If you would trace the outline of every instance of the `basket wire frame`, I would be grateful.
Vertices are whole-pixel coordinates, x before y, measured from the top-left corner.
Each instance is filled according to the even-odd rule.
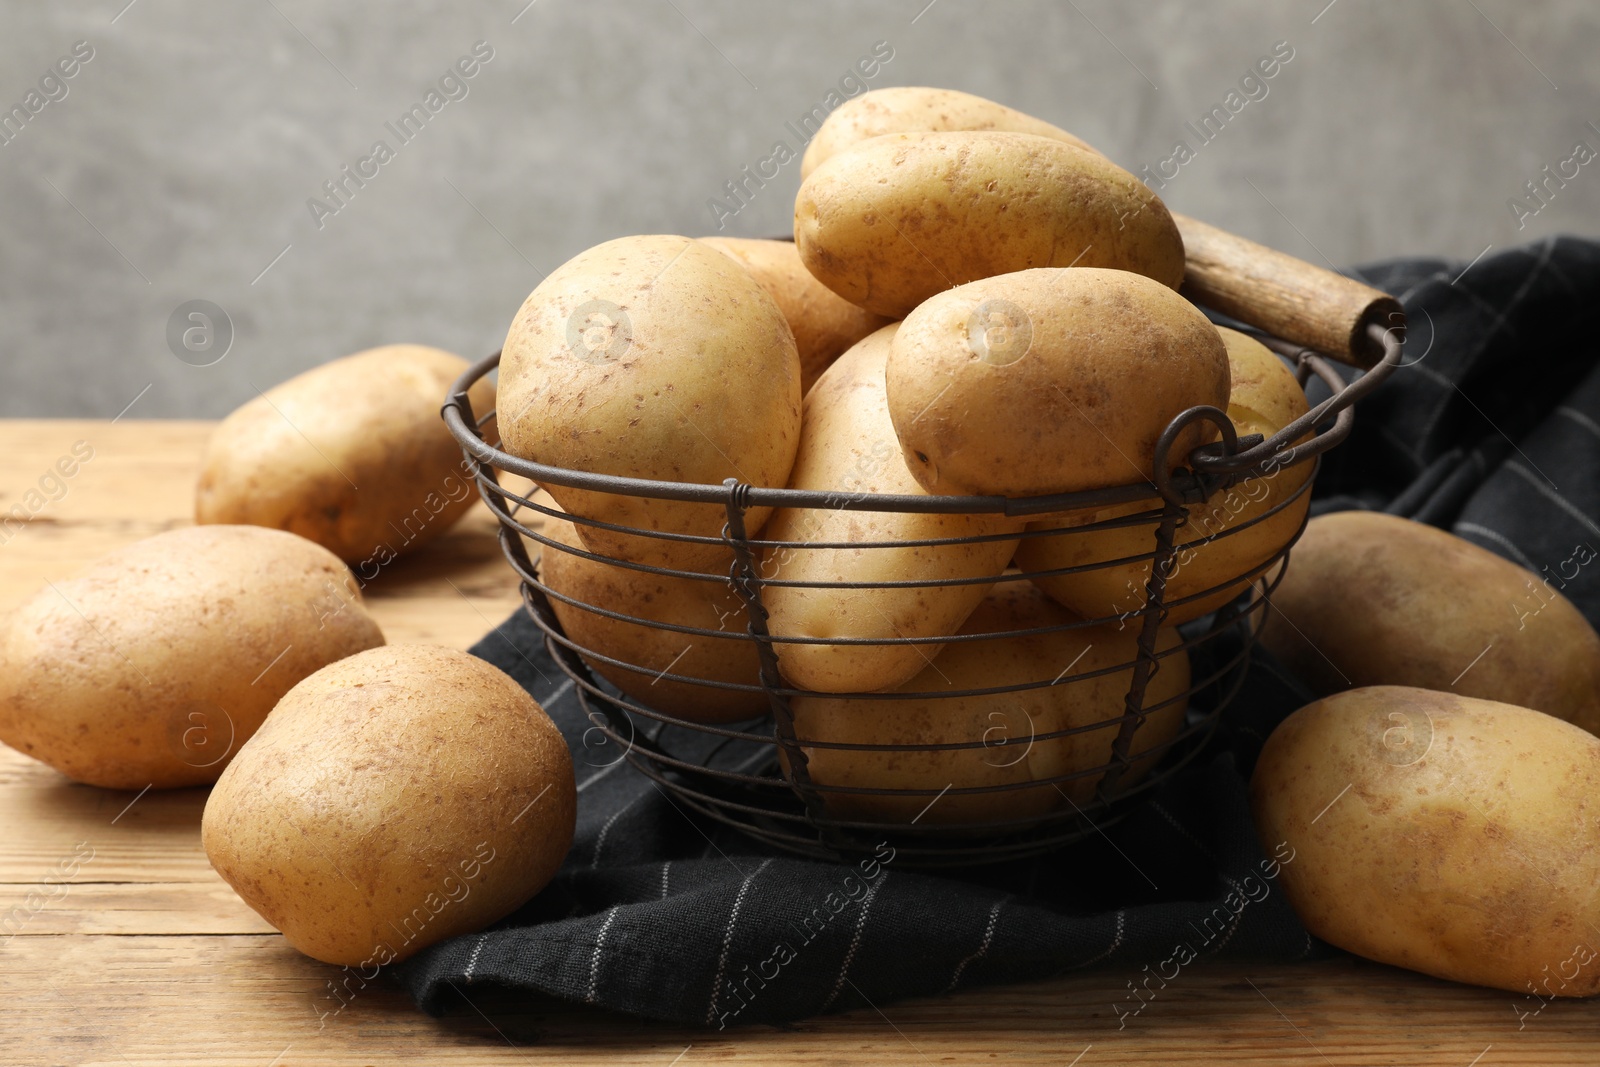
[[[1198,549],[1272,519],[1310,494],[1314,476],[1247,520],[1180,544],[1191,505],[1205,503],[1238,484],[1318,457],[1350,434],[1354,405],[1401,365],[1402,341],[1397,331],[1371,328],[1385,359],[1349,383],[1317,352],[1258,333],[1258,339],[1293,362],[1302,387],[1315,376],[1330,396],[1270,437],[1239,435],[1224,411],[1202,405],[1181,413],[1160,436],[1149,482],[1031,498],[849,494],[750,486],[730,478],[721,485],[661,482],[552,467],[511,456],[482,437],[495,413],[474,413],[466,391],[498,366],[499,352],[472,366],[454,385],[441,414],[473,466],[481,495],[498,520],[501,549],[521,582],[524,603],[553,658],[572,682],[600,749],[618,754],[600,768],[624,759],[681,809],[732,827],[770,846],[830,861],[851,858],[888,839],[905,865],[937,867],[999,862],[1032,856],[1103,830],[1197,756],[1243,681],[1253,643],[1305,518],[1280,550],[1248,571],[1171,601],[1165,594],[1178,552]],[[1002,514],[1016,518],[1143,504],[1138,511],[1063,529],[897,543],[930,547],[1139,527],[1153,529],[1150,551],[1071,567],[970,578],[892,582],[789,582],[760,575],[763,552],[894,546],[881,543],[793,542],[750,537],[745,517],[754,506],[880,511]],[[812,638],[771,634],[761,589],[785,584],[846,590],[900,585],[926,587],[1018,581],[1148,562],[1143,602],[1125,612],[1030,630],[928,637]],[[781,676],[776,646],[788,643],[938,645],[1055,633],[1113,623],[1138,625],[1134,658],[1062,679],[930,693],[905,692],[815,693],[793,687]],[[909,745],[799,737],[790,702],[797,697],[881,701],[995,696],[1123,673],[1129,676],[1120,716],[1027,736]],[[1051,776],[993,785],[895,788],[829,784],[812,779],[808,750],[935,752],[1041,744],[1099,730],[1116,730],[1108,762]],[[744,633],[656,621],[575,599],[545,584],[527,542],[644,574],[731,586],[748,614]],[[573,642],[561,626],[554,603],[690,637],[754,642],[760,666],[759,685],[701,678],[628,662]],[[727,520],[720,537],[639,530],[557,510],[501,484],[501,472],[549,486],[721,505]],[[1050,812],[950,825],[845,817],[829,809],[830,794],[926,799],[929,808],[942,797],[1052,788],[1067,802]],[[601,683],[591,663],[715,690],[765,694],[768,713],[747,723],[703,723],[666,714]],[[556,542],[535,524],[536,517],[555,518],[620,533],[686,543],[726,545],[733,556],[728,574],[683,570],[617,558]],[[1146,707],[1148,687],[1167,656],[1186,655],[1232,633],[1237,644],[1179,694]],[[1178,644],[1158,650],[1158,636],[1172,608],[1241,585],[1247,594],[1180,629]],[[1189,706],[1174,736],[1135,750],[1137,731],[1150,715],[1177,702]],[[1220,439],[1192,451],[1178,470],[1166,458],[1182,432],[1196,421],[1212,424]],[[1089,778],[1097,781],[1092,798],[1081,805],[1062,788]],[[1121,787],[1136,762],[1146,766],[1141,778]]]

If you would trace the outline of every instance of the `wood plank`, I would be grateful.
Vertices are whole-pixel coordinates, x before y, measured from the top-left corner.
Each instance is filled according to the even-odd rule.
[[[71,937],[18,937],[0,947],[10,995],[0,999],[0,1027],[9,1061],[129,1065],[209,1064],[354,1065],[394,1059],[443,1064],[544,1063],[669,1065],[729,1061],[766,1064],[961,1063],[1069,1064],[1081,1053],[1084,1067],[1115,1064],[1446,1064],[1468,1066],[1591,1064],[1600,1041],[1600,1019],[1581,1002],[1554,1003],[1519,1031],[1509,995],[1451,985],[1356,960],[1292,969],[1199,964],[1175,981],[1122,1029],[1110,1007],[1117,976],[1109,972],[898,1004],[816,1019],[789,1029],[749,1028],[724,1032],[668,1027],[557,1005],[511,1011],[495,992],[471,986],[449,1016],[437,1021],[414,1011],[405,995],[376,981],[333,996],[329,985],[341,972],[301,957],[275,937]]]
[[[19,504],[34,515],[25,526],[0,528],[0,613],[11,609],[49,581],[67,578],[98,557],[129,542],[190,523],[202,450],[214,424],[207,422],[99,422],[83,420],[14,420],[0,423],[0,454],[7,458],[0,470],[0,514]],[[518,606],[517,582],[500,554],[493,517],[481,503],[437,541],[387,566],[366,589],[372,611],[391,643],[426,642],[466,648]],[[59,490],[50,479],[56,464],[80,442],[94,453]]]
[[[67,881],[26,884],[0,884],[0,936],[47,936],[64,934],[183,935],[275,934],[275,929],[247,906],[219,877],[213,876],[205,881],[175,883]],[[79,875],[93,873],[92,862]]]

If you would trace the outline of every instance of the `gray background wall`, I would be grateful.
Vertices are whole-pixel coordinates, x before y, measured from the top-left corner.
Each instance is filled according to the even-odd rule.
[[[1068,127],[1132,170],[1170,156],[1187,120],[1200,118],[1280,39],[1295,57],[1162,192],[1173,207],[1308,258],[1344,264],[1397,254],[1436,253],[1461,259],[1556,232],[1600,232],[1600,160],[1587,166],[1522,228],[1505,201],[1581,140],[1600,150],[1600,14],[1592,0],[1366,0],[1074,2],[639,0],[475,0],[459,3],[285,0],[4,2],[0,9],[0,103],[9,109],[80,39],[95,55],[0,153],[0,416],[113,416],[135,400],[126,417],[219,416],[271,384],[318,363],[374,344],[416,340],[477,357],[497,347],[518,304],[545,272],[588,245],[629,232],[705,233],[715,228],[707,200],[781,138],[881,39],[894,54],[870,85],[939,84],[990,96]],[[166,325],[176,307],[200,298],[225,308],[236,334],[225,359],[196,367],[169,352]],[[494,58],[405,146],[384,129],[480,39]],[[396,155],[319,230],[306,201],[382,137]],[[765,236],[787,230],[799,164],[761,190],[724,232]]]

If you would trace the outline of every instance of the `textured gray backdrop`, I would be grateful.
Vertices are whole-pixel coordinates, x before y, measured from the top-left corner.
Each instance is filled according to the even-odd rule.
[[[1194,152],[1162,191],[1173,207],[1308,258],[1342,264],[1395,254],[1440,253],[1462,258],[1556,232],[1600,231],[1600,163],[1571,162],[1578,141],[1600,150],[1600,14],[1593,0],[1334,0],[962,2],[781,2],[737,0],[476,0],[460,3],[282,0],[65,0],[49,4],[5,0],[0,8],[0,107],[24,106],[0,152],[0,416],[220,416],[264,388],[312,365],[374,344],[415,340],[474,356],[490,352],[539,276],[589,244],[632,232],[708,233],[717,223],[707,200],[724,197],[727,233],[765,236],[787,230],[799,164],[791,163],[741,206],[723,185],[797,139],[786,125],[819,104],[879,41],[893,52],[868,84],[944,85],[990,96],[1070,128],[1131,169],[1160,165],[1182,139]],[[1183,124],[1210,111],[1281,40],[1294,55],[1205,145]],[[224,308],[235,336],[216,363],[219,335],[191,334],[185,361],[170,350],[168,320],[191,299]],[[373,175],[338,203],[322,190],[347,165]],[[439,81],[482,40],[493,55],[468,78]],[[407,142],[385,127],[419,102],[428,122]],[[69,78],[47,77],[80,40],[94,52]],[[1570,181],[1546,180],[1543,204],[1523,186],[1565,163]],[[393,158],[363,163],[383,139]]]

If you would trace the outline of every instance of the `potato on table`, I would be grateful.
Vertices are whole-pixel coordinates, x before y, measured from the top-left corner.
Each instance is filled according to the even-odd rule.
[[[1527,708],[1425,689],[1381,686],[1350,690],[1301,708],[1276,729],[1262,752],[1250,786],[1259,839],[1268,850],[1289,846],[1280,881],[1296,913],[1312,934],[1358,955],[1440,977],[1538,996],[1588,996],[1600,990],[1600,828],[1593,814],[1600,793],[1600,740],[1569,724]]]
[[[576,794],[571,756],[559,731],[535,700],[504,672],[468,653],[427,645],[398,645],[366,652],[318,671],[291,690],[211,791],[200,830],[206,854],[221,877],[299,951],[324,962],[373,971],[438,941],[482,929],[515,910],[546,885],[564,860],[575,831]]]
[[[1313,518],[1288,561],[1287,572],[1273,594],[1261,637],[1263,645],[1319,694],[1355,687],[1379,685],[1417,686],[1530,707],[1600,734],[1600,635],[1552,583],[1451,533],[1417,522],[1380,513],[1351,511]]]
[[[48,585],[10,616],[0,634],[0,741],[54,767],[76,781],[117,789],[167,788],[214,782],[289,688],[322,666],[384,643],[382,632],[367,613],[349,569],[329,551],[293,534],[251,526],[201,526],[159,534],[107,554],[75,578]]]
[[[466,360],[438,349],[406,344],[374,348],[319,366],[271,389],[237,409],[218,425],[208,444],[197,489],[195,516],[199,524],[249,524],[286,530],[321,544],[371,578],[387,562],[438,537],[467,512],[478,495],[460,448],[438,414],[453,381],[469,368]],[[494,387],[481,379],[470,393],[477,415],[494,408]]]
[[[794,235],[804,264],[823,284],[847,300],[877,314],[900,319],[934,294],[967,282],[1033,268],[1079,266],[1134,271],[1176,290],[1185,272],[1183,243],[1175,222],[1157,195],[1131,174],[1097,154],[1053,138],[1002,132],[938,132],[888,135],[865,141],[829,159],[803,181],[795,204]]]

